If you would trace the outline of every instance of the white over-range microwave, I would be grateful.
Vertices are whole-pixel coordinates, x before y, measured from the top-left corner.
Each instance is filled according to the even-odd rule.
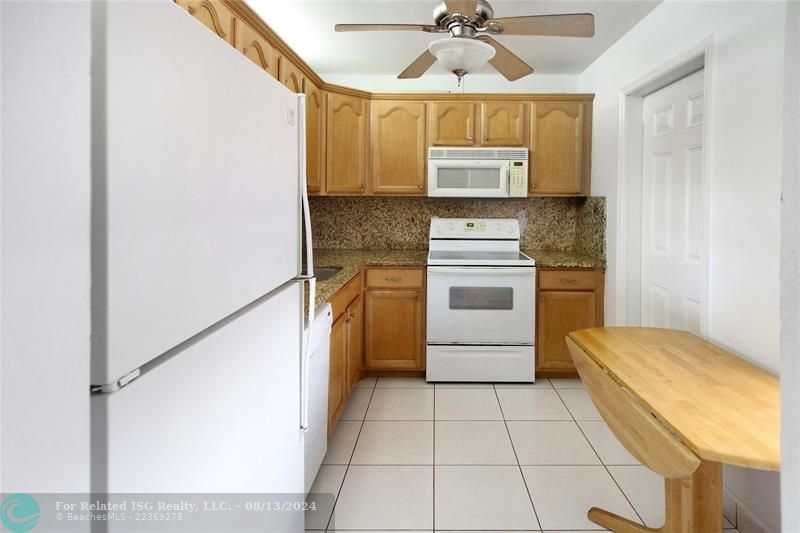
[[[528,151],[524,148],[491,148],[435,147],[428,150],[428,197],[472,197],[487,198],[526,197],[528,192]]]

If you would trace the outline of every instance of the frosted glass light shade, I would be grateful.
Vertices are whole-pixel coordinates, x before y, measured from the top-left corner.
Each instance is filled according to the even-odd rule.
[[[495,49],[490,45],[476,39],[464,38],[443,38],[430,43],[429,50],[447,71],[466,73],[475,71],[495,56]]]

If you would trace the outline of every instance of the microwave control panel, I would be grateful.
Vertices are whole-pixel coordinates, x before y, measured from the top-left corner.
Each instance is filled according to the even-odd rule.
[[[509,162],[509,197],[527,197],[528,191],[528,172],[527,161],[513,160]]]

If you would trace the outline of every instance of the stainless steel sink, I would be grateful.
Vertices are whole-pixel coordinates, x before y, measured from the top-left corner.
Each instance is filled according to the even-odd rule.
[[[314,269],[314,273],[318,281],[325,281],[330,279],[343,269],[340,267],[317,267]]]

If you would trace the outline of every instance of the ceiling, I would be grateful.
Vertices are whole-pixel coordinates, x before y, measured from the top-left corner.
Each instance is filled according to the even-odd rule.
[[[420,54],[432,40],[446,36],[415,32],[336,33],[333,29],[335,23],[432,23],[432,12],[437,0],[277,0],[248,0],[248,4],[319,74],[376,75],[398,74]],[[662,0],[634,0],[618,1],[596,0],[573,1],[567,0],[489,0],[497,17],[561,13],[589,12],[595,14],[596,35],[591,38],[501,36],[496,39],[531,65],[537,74],[577,74],[581,72],[655,7]],[[445,74],[444,69],[435,64],[430,74]],[[479,73],[495,72],[487,64]]]

